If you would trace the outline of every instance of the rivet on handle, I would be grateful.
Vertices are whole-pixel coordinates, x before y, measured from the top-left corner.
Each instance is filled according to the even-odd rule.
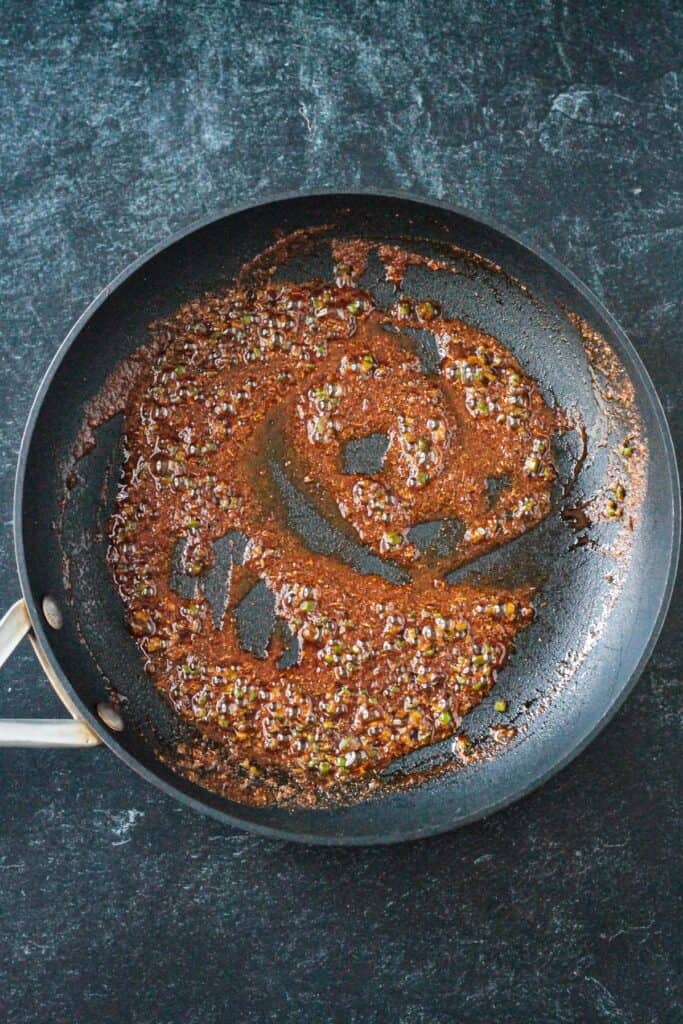
[[[63,616],[61,610],[54,597],[48,594],[42,599],[42,610],[46,621],[51,628],[57,630],[61,629],[63,624]]]
[[[96,709],[98,716],[107,727],[114,731],[121,732],[124,728],[124,722],[122,717],[118,711],[109,703],[101,702],[97,704]]]

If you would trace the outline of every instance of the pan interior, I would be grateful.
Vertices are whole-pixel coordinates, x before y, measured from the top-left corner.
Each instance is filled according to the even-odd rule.
[[[618,524],[602,521],[577,533],[577,519],[561,512],[579,507],[610,484],[611,453],[633,429],[633,411],[605,398],[610,367],[597,377],[580,333],[564,314],[567,308],[588,320],[618,350],[621,340],[599,310],[561,274],[519,244],[465,216],[405,200],[362,196],[325,196],[286,201],[244,211],[208,225],[167,247],[125,279],[85,322],[57,368],[37,417],[27,453],[22,527],[28,584],[35,599],[52,592],[65,608],[65,627],[49,637],[57,663],[89,715],[111,685],[124,699],[126,730],[112,741],[121,752],[168,785],[231,819],[327,841],[384,839],[438,831],[508,801],[569,756],[607,714],[635,669],[652,630],[672,554],[674,491],[656,400],[638,386],[641,440],[649,459],[633,527],[615,555]],[[346,237],[393,243],[451,262],[458,273],[408,268],[405,290],[437,300],[449,316],[458,317],[497,337],[538,382],[546,400],[578,413],[588,437],[588,456],[573,479],[582,445],[575,429],[557,439],[561,478],[552,515],[532,532],[457,572],[457,577],[539,585],[536,621],[518,637],[516,654],[492,693],[467,719],[467,734],[483,741],[496,719],[494,699],[508,701],[507,721],[519,727],[519,736],[486,759],[434,777],[411,789],[387,788],[379,798],[330,809],[304,810],[236,805],[177,776],[158,756],[189,734],[145,676],[106,565],[107,529],[122,460],[122,418],[114,417],[96,430],[96,447],[78,462],[65,502],[64,476],[87,403],[119,360],[145,343],[147,324],[200,294],[226,287],[241,266],[274,240],[275,232],[331,224],[308,249],[277,271],[285,280],[330,279],[330,239]],[[243,608],[245,646],[262,644],[271,616],[267,598]],[[395,300],[378,260],[371,258],[363,281],[381,305]],[[312,548],[325,544],[326,523],[305,507],[299,510],[300,528]],[[448,743],[412,755],[407,772],[453,758]],[[639,380],[639,369],[625,349],[614,372]],[[449,529],[438,523],[422,543],[448,543]],[[348,459],[381,458],[381,439],[365,451],[348,452]],[[427,372],[432,355],[421,337],[415,342]],[[226,566],[240,545],[235,537],[219,560]],[[502,265],[507,274],[472,256],[471,251]],[[360,552],[359,571],[374,571]],[[297,495],[285,498],[295,508]]]

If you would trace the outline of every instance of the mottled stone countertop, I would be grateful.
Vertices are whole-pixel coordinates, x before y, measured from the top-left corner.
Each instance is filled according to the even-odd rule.
[[[18,594],[11,537],[13,472],[22,429],[38,380],[68,327],[103,284],[139,252],[200,215],[270,193],[321,187],[383,187],[451,200],[493,217],[554,254],[589,284],[623,323],[659,389],[678,444],[683,430],[681,84],[681,7],[672,0],[633,2],[391,2],[282,2],[6,0],[0,11],[0,272],[3,373],[0,379],[1,598],[5,608]],[[639,686],[607,729],[576,762],[522,803],[459,833],[396,848],[328,851],[266,841],[205,820],[151,788],[104,749],[79,752],[3,751],[0,793],[0,1017],[6,1024],[60,1022],[390,1024],[680,1023],[680,761],[681,593]],[[62,713],[25,645],[2,671],[2,715],[18,717]]]

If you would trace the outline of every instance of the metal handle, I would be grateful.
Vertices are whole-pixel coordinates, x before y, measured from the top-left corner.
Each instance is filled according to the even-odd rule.
[[[66,705],[74,716],[72,720],[57,719],[19,720],[0,720],[0,747],[84,747],[97,745],[101,742],[98,736],[86,723],[75,716],[74,709]],[[0,621],[0,668],[20,642],[31,630],[31,622],[24,600],[22,598],[14,604]],[[61,699],[66,703],[60,692]]]

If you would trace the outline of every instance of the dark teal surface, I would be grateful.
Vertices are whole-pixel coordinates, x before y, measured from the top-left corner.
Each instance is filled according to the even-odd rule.
[[[0,380],[0,496],[3,512],[0,582],[3,607],[18,596],[11,541],[11,485],[21,430],[41,375],[72,321],[106,281],[153,242],[200,215],[273,192],[336,186],[404,189],[478,209],[555,254],[593,288],[629,332],[661,394],[678,444],[683,430],[681,319],[681,17],[676,4],[444,3],[5,3],[0,11],[0,278],[4,372]],[[648,670],[620,714],[579,760],[524,802],[460,833],[402,847],[370,850],[307,850],[232,832],[185,810],[146,785],[105,750],[78,752],[3,751],[0,757],[0,1009],[6,1022],[343,1022],[347,1024],[523,1024],[565,1022],[680,1022],[680,765],[681,601],[679,593]],[[3,670],[1,712],[14,717],[62,714],[27,648]]]

